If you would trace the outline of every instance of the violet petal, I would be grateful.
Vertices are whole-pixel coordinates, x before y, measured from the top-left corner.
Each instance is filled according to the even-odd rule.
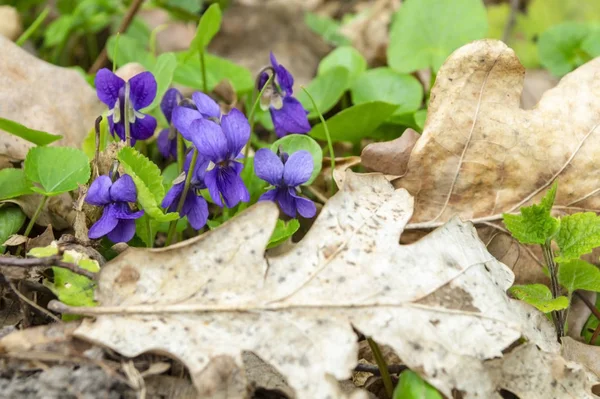
[[[208,206],[206,200],[200,196],[196,195],[195,193],[190,191],[186,197],[185,203],[182,211],[187,217],[190,224],[195,230],[199,230],[205,225],[208,218]]]
[[[227,140],[229,153],[237,155],[248,141],[250,137],[250,126],[248,121],[242,112],[235,108],[233,108],[228,114],[223,116],[221,123],[222,131]]]
[[[135,123],[131,124],[131,138],[138,140],[144,140],[149,138],[153,136],[156,129],[157,123],[156,119],[150,115],[145,115],[143,119],[137,118],[135,121]]]
[[[214,122],[204,119],[198,119],[192,122],[191,129],[200,133],[193,135],[192,140],[200,155],[216,163],[226,159],[228,152],[228,142],[219,125]]]
[[[212,117],[219,118],[221,114],[219,105],[209,96],[207,94],[200,92],[195,92],[192,94],[192,98],[199,112],[204,116],[208,118]]]
[[[221,168],[217,176],[217,184],[227,207],[231,208],[235,206],[240,202],[248,202],[250,198],[249,193],[240,176],[236,173],[234,169],[226,167],[227,168]]]
[[[306,198],[300,196],[290,187],[289,193],[295,200],[295,205],[298,212],[302,217],[307,218],[311,218],[315,216],[316,212],[316,206],[313,201]]]
[[[287,186],[294,187],[306,183],[311,177],[314,167],[312,155],[307,151],[303,150],[299,150],[290,155],[284,166],[283,179]]]
[[[110,189],[110,196],[112,201],[135,202],[137,201],[137,193],[135,184],[131,176],[127,174],[124,174],[118,179],[114,182]]]
[[[264,180],[270,184],[276,186],[281,184],[282,182],[284,170],[284,166],[279,157],[273,153],[269,148],[262,148],[255,152],[254,161],[254,169],[255,173],[260,179]]]
[[[162,112],[167,120],[168,123],[171,123],[172,113],[175,107],[177,107],[179,103],[183,98],[182,94],[175,88],[169,88],[165,93],[161,101],[160,106]]]
[[[97,239],[107,234],[111,231],[117,226],[118,220],[114,213],[113,204],[109,204],[104,208],[103,213],[100,219],[94,223],[90,229],[88,234],[89,238],[93,239]]]
[[[192,122],[198,119],[202,119],[202,115],[196,110],[181,106],[177,106],[173,111],[172,116],[172,124],[180,133],[186,140],[191,141],[193,136],[200,133],[190,130]]]
[[[123,242],[127,242],[131,240],[135,234],[135,221],[133,220],[121,219],[123,220],[119,220],[117,225],[107,236],[112,242],[116,243]]]
[[[113,108],[119,96],[119,90],[125,85],[125,81],[106,68],[103,68],[98,71],[95,77],[95,85],[98,98],[111,109]]]
[[[103,175],[96,178],[89,187],[85,201],[86,202],[92,205],[99,206],[107,205],[111,202],[110,193],[110,188],[112,184],[110,177]]]
[[[284,97],[283,102],[283,107],[278,110],[270,106],[270,111],[277,136],[282,137],[291,133],[295,133],[299,134],[306,133],[311,129],[307,116],[307,112],[299,101],[292,97]]]
[[[152,73],[147,71],[136,75],[129,80],[130,88],[130,100],[132,105],[135,110],[140,110],[150,105],[156,97],[157,87],[157,83]]]

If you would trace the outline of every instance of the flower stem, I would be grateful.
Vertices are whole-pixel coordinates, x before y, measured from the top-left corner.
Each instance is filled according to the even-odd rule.
[[[21,34],[15,42],[18,46],[22,46],[29,38],[40,26],[46,18],[50,11],[50,7],[46,6],[40,14],[28,28],[25,32]]]
[[[185,154],[183,138],[175,129],[176,128],[172,125],[169,127],[175,132],[176,136],[177,144],[177,158],[178,172],[181,173],[183,172],[184,164],[184,160]]]
[[[194,149],[188,172],[187,172],[183,190],[177,206],[176,213],[180,214],[184,204],[190,186],[191,180],[197,159],[198,153],[196,149]],[[177,220],[173,220],[170,224],[166,242],[165,247],[170,245],[176,231]]]
[[[29,222],[24,233],[24,236],[28,237],[35,223],[42,211],[49,197],[44,195],[37,208],[36,209]],[[16,255],[19,256],[21,252],[22,247],[19,247],[16,252]]]
[[[203,83],[203,90],[207,95],[208,93],[208,87],[206,69],[205,58],[205,54],[204,47],[199,53],[201,68]]]
[[[306,89],[307,88],[302,87],[302,89],[307,95],[311,101],[316,112],[317,112],[323,126],[326,137],[329,150],[330,157],[331,173],[330,196],[333,196],[335,193],[335,181],[334,177],[335,165],[335,156],[332,142],[328,126],[314,99],[311,95]]]
[[[556,263],[555,263],[550,240],[547,240],[545,244],[541,245],[545,262],[546,262],[550,276],[551,282],[551,289],[552,297],[556,298],[560,296],[560,288],[557,275],[558,269]],[[557,336],[559,340],[565,335],[564,327],[563,312],[561,311],[552,311],[552,318],[556,328]]]
[[[271,74],[266,82],[260,91],[255,99],[251,110],[249,116],[250,132],[250,136],[249,140],[246,144],[244,152],[244,168],[246,167],[249,151],[254,134],[255,114],[261,98],[264,92],[265,88],[269,86],[275,74]],[[256,89],[253,91],[256,92]]]
[[[391,378],[387,365],[381,351],[377,343],[371,338],[367,338],[367,341],[372,352],[377,365],[380,371],[382,380],[385,388],[386,393],[388,398],[392,398],[393,394],[394,387]]]
[[[152,231],[152,227],[150,217],[146,217],[145,219],[147,232],[148,232],[148,246],[149,248],[153,248],[154,244],[154,235]]]
[[[129,112],[129,107],[130,86],[128,81],[125,86],[124,110],[124,116],[123,114],[125,132],[126,144],[127,147],[131,146],[130,128],[129,117],[130,117]]]

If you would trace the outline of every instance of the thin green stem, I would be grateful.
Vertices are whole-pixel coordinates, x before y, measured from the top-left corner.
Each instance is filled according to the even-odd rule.
[[[372,352],[377,365],[380,371],[382,380],[385,388],[386,393],[388,398],[392,398],[394,389],[393,383],[387,365],[380,349],[377,343],[371,338],[367,338],[367,341]]]
[[[255,117],[256,110],[260,102],[260,100],[263,94],[265,89],[270,85],[275,75],[271,74],[266,82],[263,86],[255,99],[251,110],[249,116],[250,132],[250,136],[249,140],[246,144],[244,152],[244,168],[246,167],[249,151],[252,142],[255,137],[254,133]],[[252,92],[256,93],[256,89]]]
[[[206,69],[205,58],[205,52],[203,48],[199,53],[201,68],[203,83],[203,91],[208,94],[208,86]]]
[[[227,221],[229,218],[229,208],[228,208],[225,206],[223,206],[222,210],[223,222]]]
[[[116,70],[117,66],[118,46],[120,37],[120,33],[118,31],[115,37],[115,43],[113,51],[113,59],[112,72],[114,73]],[[90,70],[88,73],[92,73]]]
[[[196,149],[194,149],[188,171],[185,181],[183,190],[177,206],[176,213],[180,214],[184,204],[190,186],[191,180],[193,173],[189,173],[194,170],[196,162],[198,157],[198,153]],[[166,242],[165,246],[169,246],[171,243],[173,238],[176,231],[177,220],[173,220],[170,224]]]
[[[129,104],[130,98],[129,100],[130,92],[130,86],[128,81],[125,85],[124,109],[122,117],[124,121],[125,132],[126,142],[126,146],[131,146],[130,126],[129,119],[130,115],[129,114],[130,102]]]
[[[148,234],[148,246],[149,248],[153,248],[154,244],[154,236],[152,231],[152,227],[150,217],[146,216],[145,219],[146,223],[146,227]]]
[[[545,244],[541,245],[545,262],[548,268],[551,282],[551,289],[552,297],[556,298],[560,296],[560,287],[557,274],[558,272],[558,268],[554,260],[554,257],[551,246],[551,241],[547,240]],[[557,334],[557,338],[560,340],[565,334],[565,328],[563,316],[563,311],[553,311],[552,316],[555,326]]]
[[[35,32],[47,17],[50,11],[50,7],[46,6],[40,14],[34,21],[19,37],[15,42],[18,46],[22,46]]]
[[[335,181],[334,177],[335,165],[335,156],[332,142],[329,130],[327,124],[314,99],[311,95],[306,89],[307,88],[302,87],[302,89],[307,95],[311,101],[314,109],[317,112],[323,126],[326,137],[329,150],[330,157],[331,173],[330,196],[333,196],[335,193]]]
[[[181,173],[183,172],[185,154],[183,137],[176,131],[174,126],[172,125],[171,124],[169,135],[173,131],[176,135],[177,145],[177,160],[178,172]]]
[[[29,222],[24,233],[24,236],[28,237],[35,223],[42,211],[49,197],[44,195],[37,208],[36,209]],[[20,255],[20,254],[22,247],[17,248],[16,256]]]
[[[157,47],[156,49],[157,37],[158,33],[159,33],[168,27],[168,24],[161,24],[152,30],[150,37],[149,44],[150,52],[154,58],[155,57],[157,56]]]

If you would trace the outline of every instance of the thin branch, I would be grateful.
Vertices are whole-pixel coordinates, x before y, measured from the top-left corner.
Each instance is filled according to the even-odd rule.
[[[363,364],[360,363],[355,366],[354,371],[357,372],[367,372],[375,375],[380,377],[380,371],[377,365]],[[388,365],[387,368],[389,374],[399,374],[404,371],[408,369],[408,367],[404,365]]]
[[[116,33],[124,33],[127,29],[133,20],[135,16],[141,7],[144,0],[133,0],[118,29]],[[88,74],[94,74],[104,66],[108,58],[106,43],[103,49],[93,64],[88,71]]]
[[[13,291],[23,302],[47,316],[60,323],[62,322],[62,320],[50,312],[28,298],[22,293],[17,289],[12,281],[8,280],[8,284]]]
[[[19,258],[3,256],[0,256],[0,266],[20,267],[24,268],[35,267],[51,267],[53,266],[67,269],[74,273],[85,276],[93,280],[94,280],[97,274],[82,268],[72,263],[66,262],[62,260],[62,255],[54,255],[49,257],[37,258]]]

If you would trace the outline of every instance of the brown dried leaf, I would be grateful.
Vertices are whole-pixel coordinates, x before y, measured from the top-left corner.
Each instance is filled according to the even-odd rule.
[[[425,129],[412,151],[406,175],[396,182],[395,186],[405,188],[415,196],[415,213],[408,228],[431,228],[443,224],[455,215],[477,222],[500,221],[503,212],[512,212],[539,199],[554,180],[558,180],[557,208],[574,207],[593,210],[600,209],[598,155],[600,112],[600,59],[589,62],[563,78],[557,87],[546,92],[534,110],[524,110],[519,107],[525,71],[513,51],[500,41],[484,40],[471,43],[455,51],[441,68],[432,92]],[[513,257],[519,261],[508,266],[521,269],[541,277],[541,272],[528,253]],[[506,245],[497,245],[492,254],[507,253]],[[491,231],[481,233],[488,238],[500,231],[495,228]]]
[[[72,226],[76,216],[76,212],[73,208],[73,200],[67,192],[56,196],[49,197],[43,209],[36,220],[36,224],[40,226],[46,226],[51,225],[57,230],[62,230]],[[32,217],[40,203],[42,196],[38,194],[31,194],[8,200],[0,201],[0,203],[12,203],[19,206],[29,219]]]
[[[390,346],[408,366],[418,371],[447,396],[455,388],[488,398],[498,387],[481,372],[484,360],[502,356],[502,351],[522,336],[549,351],[558,351],[553,328],[545,316],[525,304],[508,298],[505,292],[512,282],[514,275],[487,252],[471,226],[455,219],[411,246],[398,246],[399,237],[412,212],[412,199],[405,190],[395,190],[383,176],[348,173],[343,189],[330,199],[303,240],[286,252],[265,258],[263,252],[279,214],[275,204],[262,202],[209,233],[168,248],[151,250],[132,248],[103,267],[98,279],[97,297],[102,306],[83,310],[99,316],[93,322],[86,319],[75,335],[110,347],[129,357],[148,351],[167,352],[185,362],[198,389],[208,389],[204,383],[215,375],[237,383],[242,352],[250,350],[280,371],[299,398],[343,397],[333,379],[348,379],[357,360],[358,347],[352,326],[381,343]]]
[[[381,172],[385,174],[400,176],[404,175],[406,172],[411,152],[421,134],[408,127],[399,138],[386,142],[377,142],[369,144],[364,148],[361,154],[362,163],[367,169]]]

